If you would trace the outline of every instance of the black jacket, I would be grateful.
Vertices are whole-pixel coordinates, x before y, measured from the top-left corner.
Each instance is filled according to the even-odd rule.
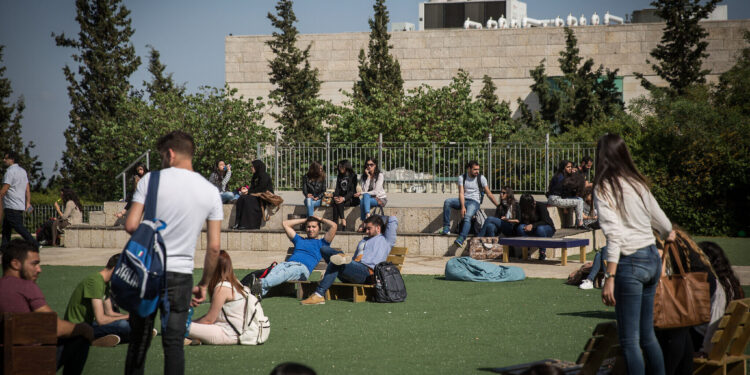
[[[354,193],[356,192],[356,188],[358,180],[357,175],[353,173],[349,174],[339,174],[337,178],[335,190],[333,196],[336,197],[343,197],[345,201],[352,199]]]
[[[314,198],[322,198],[326,190],[326,183],[325,178],[317,181],[310,180],[307,175],[304,175],[302,183],[302,193],[305,198],[309,195],[307,194],[312,194]]]
[[[563,187],[562,182],[563,184],[564,174],[557,174],[551,178],[546,195],[548,198],[550,195],[554,195],[562,197],[563,195]]]
[[[535,230],[538,226],[543,225],[548,225],[555,231],[554,223],[549,214],[546,203],[536,202],[535,207],[535,218],[532,218],[532,220],[525,220],[519,216],[520,225],[525,225],[532,224],[533,227],[532,230]],[[531,222],[524,222],[529,221]]]
[[[507,216],[508,207],[505,205],[501,203],[501,204],[497,206],[496,210],[495,215],[497,218],[501,218],[505,216]],[[511,207],[512,212],[512,216],[511,220],[519,220],[520,212],[519,205],[517,201],[514,201]]]

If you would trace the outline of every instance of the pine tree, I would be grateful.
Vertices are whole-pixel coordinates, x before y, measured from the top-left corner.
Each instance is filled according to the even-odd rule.
[[[702,68],[702,60],[710,55],[706,51],[708,44],[704,39],[709,35],[698,22],[710,14],[721,0],[708,0],[705,5],[701,5],[701,0],[656,0],[651,3],[657,10],[657,15],[665,20],[666,24],[660,43],[649,53],[657,62],[652,64],[650,60],[647,60],[657,75],[669,83],[670,87],[669,93],[681,95],[691,85],[705,83],[705,76],[711,72]],[[634,73],[641,81],[642,86],[650,90],[654,90],[655,86],[645,79],[642,73]]]
[[[511,113],[509,103],[505,101],[500,102],[498,96],[495,94],[496,86],[489,75],[484,75],[483,80],[483,86],[479,94],[476,98],[484,112],[490,113],[492,117],[492,124],[495,125],[502,123],[508,124],[511,120]]]
[[[76,17],[80,30],[76,39],[66,37],[64,33],[58,35],[52,34],[58,46],[73,48],[77,52],[71,58],[79,64],[76,75],[68,65],[62,69],[69,84],[68,93],[73,107],[69,114],[71,125],[65,130],[66,149],[63,153],[61,173],[66,182],[72,184],[80,195],[87,195],[95,199],[112,199],[111,193],[106,187],[119,171],[101,168],[102,162],[123,146],[114,138],[107,144],[101,144],[93,141],[100,132],[103,124],[117,120],[117,104],[127,96],[131,87],[128,79],[140,64],[140,58],[136,56],[135,49],[129,40],[135,31],[131,28],[130,11],[120,4],[121,0],[76,0]]]
[[[313,69],[309,62],[311,44],[302,51],[296,46],[298,31],[294,24],[298,21],[292,9],[293,4],[292,0],[280,0],[275,7],[277,14],[269,13],[267,17],[278,31],[273,32],[271,39],[266,42],[276,57],[268,63],[271,69],[269,74],[271,84],[275,85],[269,95],[274,105],[281,108],[281,113],[272,113],[273,117],[280,123],[284,140],[289,142],[312,141],[320,140],[322,136],[322,123],[315,110],[320,86],[317,68]]]
[[[173,93],[179,96],[183,95],[185,91],[184,85],[177,85],[173,79],[173,73],[165,74],[166,66],[160,62],[160,52],[150,45],[146,45],[149,49],[149,63],[148,70],[152,77],[150,82],[144,81],[143,84],[152,101],[157,94]]]
[[[22,114],[25,108],[25,104],[23,96],[19,97],[14,104],[9,101],[13,92],[10,80],[4,76],[6,67],[2,65],[4,45],[0,45],[0,155],[13,150],[18,154],[18,159],[16,163],[23,167],[27,171],[30,183],[33,189],[38,190],[44,182],[45,178],[42,170],[42,165],[37,156],[32,156],[31,151],[35,146],[33,142],[24,145],[22,137],[22,129],[21,120],[23,116]],[[7,167],[3,162],[0,166],[0,175],[4,174]]]
[[[390,103],[399,102],[404,95],[403,84],[399,62],[390,53],[390,47],[389,43],[390,35],[387,30],[389,19],[389,13],[385,5],[385,0],[375,0],[374,11],[374,19],[368,20],[371,31],[368,47],[368,53],[361,49],[359,55],[359,79],[353,86],[353,96],[356,101],[370,105],[382,101]]]

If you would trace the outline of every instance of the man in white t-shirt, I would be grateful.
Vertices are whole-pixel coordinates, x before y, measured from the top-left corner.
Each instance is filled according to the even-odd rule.
[[[207,285],[215,270],[220,249],[220,227],[223,217],[222,203],[215,187],[199,174],[193,171],[192,162],[195,147],[193,139],[189,134],[179,131],[173,131],[158,140],[157,147],[162,159],[155,217],[168,224],[162,232],[167,255],[167,281],[170,310],[166,328],[161,334],[165,358],[164,372],[168,374],[183,374],[185,365],[183,343],[190,304],[197,305],[205,300]],[[124,372],[142,374],[145,368],[146,353],[149,347],[156,312],[145,319],[134,314],[130,316],[131,335]],[[139,226],[144,209],[150,174],[146,174],[139,182],[133,197],[125,226],[126,231],[133,233]],[[207,243],[203,276],[197,286],[193,287],[192,277],[196,244],[204,222],[207,222]],[[191,302],[191,292],[194,296]]]
[[[11,239],[12,230],[14,230],[22,236],[25,240],[38,248],[39,244],[25,228],[23,222],[23,212],[31,207],[30,198],[30,187],[26,171],[16,163],[18,157],[15,152],[10,151],[3,154],[3,161],[8,167],[4,176],[0,190],[0,199],[2,202],[2,242],[0,245],[1,250]]]
[[[498,203],[488,186],[486,178],[480,174],[480,167],[477,161],[471,160],[467,165],[466,173],[458,177],[459,197],[445,200],[444,205],[442,234],[446,235],[450,233],[450,217],[451,209],[461,209],[462,223],[459,235],[455,241],[458,246],[462,246],[469,232],[471,225],[471,219],[479,209],[482,199],[482,195],[486,194],[496,207]]]

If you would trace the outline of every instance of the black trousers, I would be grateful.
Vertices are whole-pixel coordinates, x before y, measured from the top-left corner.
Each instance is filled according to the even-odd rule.
[[[86,362],[90,346],[90,342],[81,336],[63,339],[58,339],[56,360],[57,362],[57,369],[63,368],[63,375],[77,375],[82,373]]]
[[[187,274],[167,272],[168,298],[170,305],[170,311],[165,330],[162,331],[162,341],[165,357],[164,374],[184,374],[185,364],[183,345],[186,329],[186,324],[192,292],[193,282],[192,274]],[[144,318],[134,313],[130,315],[129,321],[131,328],[131,335],[125,365],[125,374],[144,374],[146,355],[150,345],[156,312],[149,316]]]
[[[261,204],[263,204],[259,198],[248,194],[240,197],[235,204],[236,218],[235,225],[242,229],[259,229],[262,222],[262,215]]]
[[[664,358],[665,370],[666,375],[693,374],[693,343],[690,333],[691,327],[681,327],[683,328],[664,329],[655,331],[657,339],[661,347]]]
[[[39,244],[26,229],[23,222],[23,210],[15,210],[6,208],[3,210],[4,214],[2,224],[2,243],[0,247],[5,246],[11,239],[12,230],[14,230],[18,233],[28,242],[38,248]]]
[[[331,204],[333,207],[333,220],[335,223],[339,219],[345,219],[344,212],[346,208],[352,206],[352,199],[350,198],[351,199],[346,199],[340,203],[336,203],[334,199],[333,201],[332,199]]]

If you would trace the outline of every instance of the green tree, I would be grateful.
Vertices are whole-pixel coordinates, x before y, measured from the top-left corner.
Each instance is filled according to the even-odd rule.
[[[19,97],[14,103],[9,101],[13,92],[10,80],[5,77],[6,66],[2,65],[4,45],[0,45],[0,153],[4,153],[10,151],[15,151],[18,155],[16,162],[20,165],[27,171],[30,184],[34,190],[40,189],[45,179],[42,169],[42,164],[36,155],[32,155],[31,151],[35,146],[33,142],[24,145],[22,134],[22,126],[21,122],[25,105],[23,96]],[[7,168],[4,163],[0,167],[0,175],[4,174]]]
[[[134,47],[129,41],[135,30],[131,29],[130,11],[118,0],[76,0],[76,20],[80,28],[77,38],[73,39],[61,34],[52,34],[58,46],[73,48],[77,52],[71,58],[79,64],[76,75],[68,65],[62,69],[69,85],[68,92],[72,106],[69,117],[72,124],[65,130],[66,149],[63,153],[62,177],[76,188],[79,194],[97,198],[109,197],[109,192],[105,189],[118,171],[114,169],[108,169],[106,161],[112,159],[126,144],[115,138],[103,139],[99,136],[106,124],[115,122],[118,116],[117,110],[120,100],[126,96],[131,88],[128,79],[140,64],[140,58],[136,56]]]
[[[152,77],[151,82],[145,81],[143,83],[146,91],[150,97],[154,97],[158,93],[164,94],[165,93],[174,92],[180,96],[185,93],[185,86],[176,84],[173,78],[173,73],[165,74],[166,66],[160,62],[160,52],[150,45],[146,45],[149,49],[149,61],[148,70]]]
[[[651,3],[657,10],[657,15],[663,19],[666,23],[660,43],[649,53],[657,62],[652,64],[652,69],[663,79],[669,83],[670,93],[682,95],[689,86],[698,83],[705,83],[705,76],[711,72],[702,68],[702,59],[708,57],[706,50],[708,44],[704,39],[709,35],[699,22],[710,14],[721,0],[707,0],[705,4],[701,5],[702,0],[656,0]],[[642,74],[634,72],[645,88],[651,90],[655,88]],[[646,62],[651,64],[650,59]]]
[[[374,19],[367,20],[371,29],[367,55],[362,48],[359,54],[359,80],[354,84],[353,93],[355,100],[372,105],[380,105],[380,101],[391,102],[397,102],[401,100],[404,94],[403,85],[399,62],[390,53],[391,44],[389,45],[390,35],[387,30],[389,19],[389,13],[385,5],[385,0],[376,0],[374,8]],[[375,90],[383,95],[374,95]]]
[[[717,104],[721,106],[734,108],[740,112],[743,116],[750,117],[750,46],[746,46],[741,52],[735,65],[730,69],[719,77],[719,82],[716,89],[716,98]],[[746,30],[744,34],[744,38],[747,44],[750,45],[750,31]]]
[[[489,75],[484,75],[483,80],[483,86],[479,94],[476,98],[481,109],[485,112],[491,115],[493,124],[503,123],[507,124],[511,122],[511,112],[509,104],[507,101],[500,102],[498,96],[495,94],[496,86]]]
[[[298,31],[294,24],[298,21],[292,9],[293,2],[289,0],[280,0],[275,7],[278,14],[274,15],[269,12],[268,17],[274,27],[278,29],[266,43],[271,49],[275,56],[269,63],[271,71],[269,73],[271,83],[274,87],[269,96],[273,104],[281,109],[280,113],[271,114],[281,125],[282,134],[285,141],[293,142],[298,141],[317,141],[322,139],[323,130],[321,118],[316,115],[317,99],[320,87],[317,68],[313,69],[310,64],[309,59],[311,44],[302,51],[296,46]]]

